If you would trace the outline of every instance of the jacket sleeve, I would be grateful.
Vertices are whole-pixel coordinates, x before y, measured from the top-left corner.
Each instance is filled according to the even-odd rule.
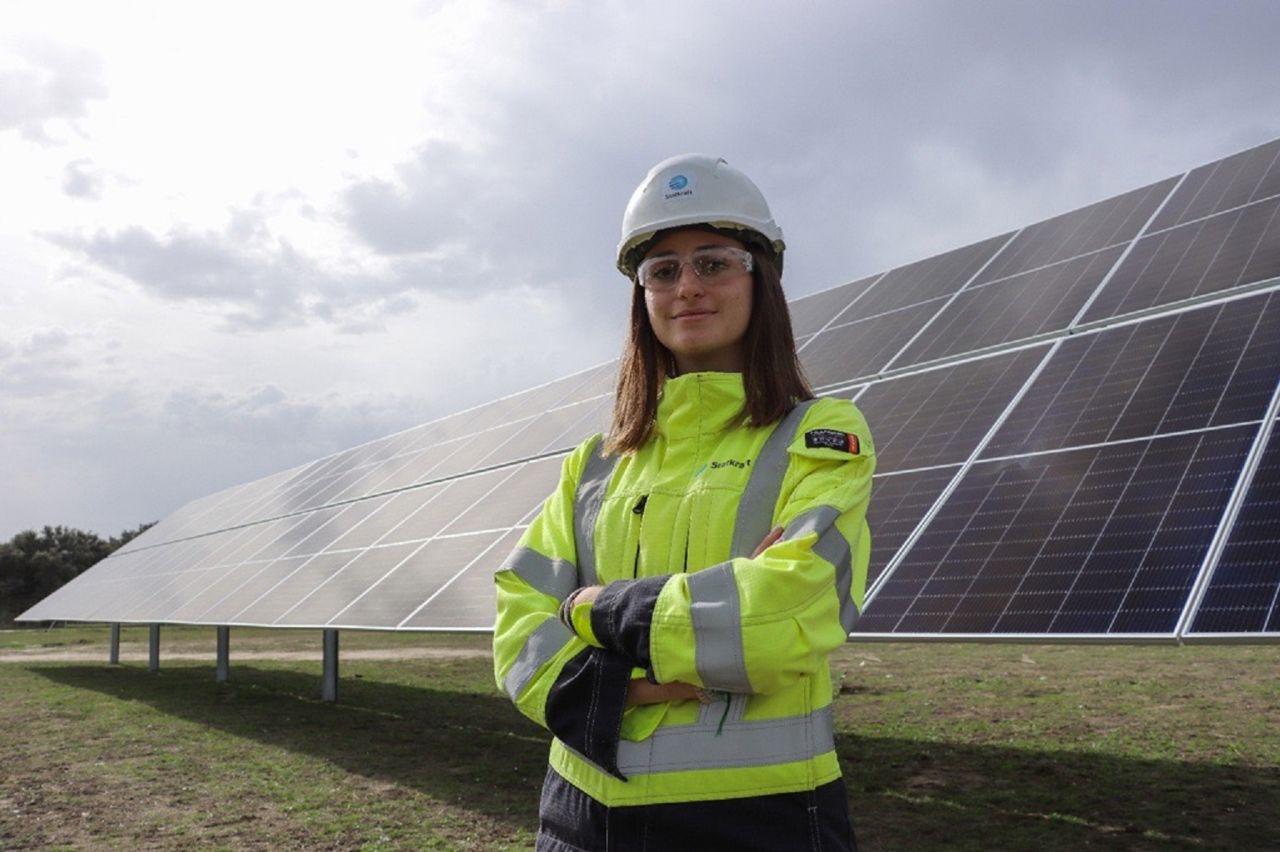
[[[594,439],[576,449],[563,463],[560,481],[516,547],[496,573],[497,608],[493,642],[495,679],[525,716],[548,729],[567,746],[618,777],[616,750],[633,664],[613,651],[588,646],[561,623],[557,614],[561,601],[579,586],[573,519],[575,492],[588,456],[596,443]]]
[[[780,690],[824,664],[828,654],[847,639],[862,607],[871,542],[865,520],[875,462],[874,450],[866,423],[852,403],[825,399],[809,411],[788,447],[789,465],[773,515],[773,524],[784,528],[782,537],[756,558],[737,557],[693,573],[609,584],[595,602],[590,620],[600,645],[631,657],[661,683],[679,680],[725,691],[766,694]]]

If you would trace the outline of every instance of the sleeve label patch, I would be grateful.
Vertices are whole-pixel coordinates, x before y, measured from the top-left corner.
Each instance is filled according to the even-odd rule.
[[[810,430],[805,433],[805,446],[810,449],[817,448],[825,448],[857,455],[860,451],[860,443],[856,434],[826,429]]]

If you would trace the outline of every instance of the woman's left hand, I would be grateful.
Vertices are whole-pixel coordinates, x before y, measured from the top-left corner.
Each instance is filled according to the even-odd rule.
[[[576,605],[594,602],[604,587],[603,585],[594,585],[581,588],[575,594],[573,598],[573,605]]]

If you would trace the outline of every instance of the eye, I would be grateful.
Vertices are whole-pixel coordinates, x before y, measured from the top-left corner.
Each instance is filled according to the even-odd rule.
[[[699,257],[695,262],[697,264],[700,274],[707,275],[716,275],[721,274],[729,270],[730,266],[730,261],[726,258],[721,256],[714,255]]]
[[[714,250],[709,250],[693,256],[693,262],[695,271],[699,277],[709,279],[724,275],[734,270],[735,266],[735,258],[726,252]]]
[[[674,260],[661,260],[650,265],[647,271],[647,279],[655,282],[666,283],[676,280],[678,276],[679,263]]]

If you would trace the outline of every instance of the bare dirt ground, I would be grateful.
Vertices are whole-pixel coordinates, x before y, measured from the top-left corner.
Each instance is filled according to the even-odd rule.
[[[447,659],[484,657],[488,655],[487,649],[472,648],[422,647],[389,647],[374,649],[345,649],[341,651],[341,659],[382,660]],[[59,649],[37,648],[13,650],[0,653],[0,663],[63,662],[105,662],[109,656],[106,648],[77,647],[73,649]],[[300,661],[322,661],[322,649],[306,650],[261,650],[255,649],[237,650],[233,647],[230,653],[231,661],[267,660]],[[205,644],[182,643],[162,647],[160,655],[162,664],[166,660],[216,660],[216,653]],[[120,643],[120,660],[125,663],[149,660],[149,649],[145,643]]]

